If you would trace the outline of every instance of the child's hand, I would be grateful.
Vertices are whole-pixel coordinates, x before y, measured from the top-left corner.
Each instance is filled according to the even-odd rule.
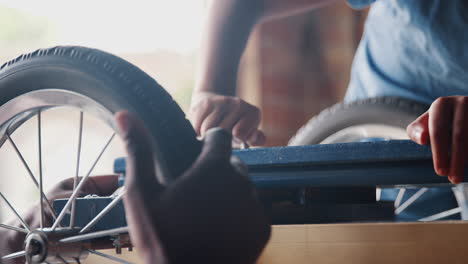
[[[407,133],[412,140],[417,143],[423,145],[430,143],[433,155],[434,168],[437,174],[441,176],[447,176],[452,183],[458,183],[463,182],[465,165],[468,159],[468,96],[452,96],[450,97],[441,97],[434,101],[429,110],[413,122],[407,128]]]
[[[199,92],[194,94],[189,115],[195,130],[199,136],[204,136],[207,130],[211,128],[218,127],[222,128],[232,133],[234,137],[247,143],[252,146],[258,146],[265,143],[265,136],[262,131],[258,129],[260,122],[260,110],[256,107],[248,103],[237,97],[220,95],[209,92]]]

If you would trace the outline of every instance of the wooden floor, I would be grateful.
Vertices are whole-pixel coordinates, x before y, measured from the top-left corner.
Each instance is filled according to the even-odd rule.
[[[361,224],[335,224],[313,225],[274,226],[272,237],[258,264],[348,264],[386,264],[420,263],[429,264],[468,264],[468,223],[458,221],[456,222],[419,223],[383,223]],[[126,252],[119,256],[133,262],[138,263],[135,252]],[[86,263],[114,263],[105,261],[100,257],[94,256],[87,259]]]

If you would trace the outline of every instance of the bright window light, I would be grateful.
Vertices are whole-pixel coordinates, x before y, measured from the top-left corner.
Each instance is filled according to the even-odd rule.
[[[193,52],[198,45],[205,8],[205,0],[134,0],[130,1],[90,0],[71,1],[53,0],[45,0],[41,1],[31,0],[14,1],[8,0],[0,0],[0,7],[4,6],[34,17],[45,19],[44,25],[49,26],[53,37],[48,42],[59,44],[78,44],[120,53],[125,52],[140,53],[167,50],[183,53]],[[0,20],[0,25],[12,27],[16,25],[6,25],[11,22]]]

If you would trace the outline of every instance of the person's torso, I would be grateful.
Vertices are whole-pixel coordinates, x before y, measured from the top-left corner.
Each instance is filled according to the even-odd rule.
[[[350,84],[346,99],[348,101],[380,96],[399,96],[429,103],[438,97],[452,95],[468,95],[468,49],[468,0],[377,0],[370,9],[367,20],[364,34],[354,59]]]

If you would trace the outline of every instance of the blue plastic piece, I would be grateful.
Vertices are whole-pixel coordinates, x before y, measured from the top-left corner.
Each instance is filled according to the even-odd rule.
[[[83,227],[87,224],[114,199],[110,197],[84,197],[82,198],[77,198],[76,203],[76,208],[75,227]],[[90,232],[94,231],[98,231],[121,227],[127,225],[124,210],[123,202],[119,202],[116,206],[109,211],[104,217],[97,222],[95,226],[90,229]],[[68,200],[69,199],[58,199],[53,202],[54,211],[58,214],[63,208]],[[70,216],[68,213],[61,222],[61,226],[69,226]]]
[[[383,141],[301,146],[262,148],[257,148],[242,150],[235,150],[234,154],[247,164],[251,180],[259,188],[298,187],[315,186],[313,187],[374,186],[416,185],[439,184],[448,184],[447,179],[436,175],[433,168],[431,151],[429,146],[420,146],[408,140],[401,141]],[[119,173],[125,173],[125,159],[121,158],[115,161],[114,172]]]
[[[353,164],[402,161],[407,162],[418,160],[431,160],[432,155],[429,147],[425,146],[420,146],[410,141],[403,140],[399,141],[386,141],[364,142],[333,144],[329,144],[302,146],[275,147],[265,148],[256,148],[234,151],[234,155],[238,156],[247,164],[249,168],[266,167],[284,165],[290,166],[297,165],[316,165],[335,164],[338,166],[341,164]]]
[[[114,173],[119,174],[119,176],[118,183],[120,187],[124,186],[125,180],[125,172],[126,162],[125,158],[118,158],[114,160]]]
[[[277,188],[330,187],[346,187],[412,185],[447,184],[447,179],[436,175],[433,168],[431,149],[426,146],[420,146],[410,141],[376,141],[374,142],[364,142],[340,144],[302,146],[292,147],[257,148],[244,150],[236,150],[232,153],[245,162],[249,170],[249,176],[257,188]],[[77,226],[84,225],[112,200],[108,197],[90,197],[77,199]],[[95,226],[95,231],[126,225],[123,205],[121,203]],[[122,184],[126,166],[124,157],[114,161],[114,172],[122,175]],[[58,211],[64,206],[66,200],[56,200],[53,207]],[[62,223],[67,226],[69,220],[67,216]]]
[[[119,158],[115,159],[114,164],[114,173],[119,174],[125,174],[126,165],[126,161],[124,157]]]

